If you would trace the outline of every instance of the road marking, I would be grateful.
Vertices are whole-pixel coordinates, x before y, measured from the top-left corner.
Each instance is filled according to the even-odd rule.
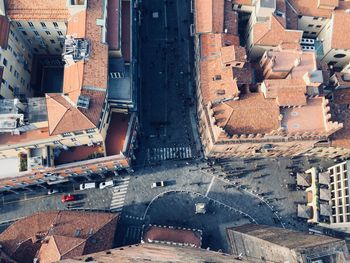
[[[147,157],[149,161],[160,161],[164,160],[181,159],[187,159],[192,158],[192,152],[191,147],[166,147],[162,148],[152,148],[147,150]]]
[[[206,192],[205,196],[207,197],[215,180],[215,176],[213,176],[211,181]]]
[[[127,191],[128,186],[130,178],[131,177],[127,177],[122,179],[120,179],[122,180],[116,183],[120,183],[119,184],[113,187],[112,193],[112,197],[110,205],[110,210],[114,212],[118,212],[122,210],[124,205],[125,198]]]

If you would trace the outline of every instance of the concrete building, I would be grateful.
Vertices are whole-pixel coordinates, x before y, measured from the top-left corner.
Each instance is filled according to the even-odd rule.
[[[326,236],[316,235],[310,235],[305,233],[274,227],[259,225],[244,225],[242,226],[227,229],[227,234],[231,249],[232,255],[240,255],[244,259],[251,260],[255,262],[279,262],[302,263],[335,262],[349,262],[349,253],[344,240],[337,239]]]
[[[112,248],[115,233],[119,217],[118,214],[86,212],[60,211],[54,211],[52,212],[40,212],[15,222],[0,234],[0,258],[8,262],[37,262],[48,263],[96,252]]]
[[[44,173],[57,174],[56,179],[75,176],[79,161],[83,163],[92,158],[101,157],[97,162],[102,170],[108,168],[112,159],[114,169],[130,169],[138,124],[136,113],[135,86],[134,73],[135,65],[130,63],[134,48],[132,42],[132,6],[129,1],[91,1],[86,0],[72,1],[39,1],[35,10],[31,1],[1,1],[1,44],[0,55],[2,62],[1,72],[3,97],[11,99],[0,103],[2,123],[0,137],[0,158],[20,158],[23,173],[13,175],[20,181],[20,177],[25,176],[27,183],[32,184],[36,181],[26,179],[33,177],[45,177]],[[0,186],[12,186],[4,183],[8,176],[0,176]],[[56,173],[63,170],[70,171],[63,174]],[[40,114],[40,118],[32,117]],[[102,165],[104,159],[107,165]],[[117,59],[119,63],[112,63]],[[36,107],[37,111],[30,111]],[[86,169],[93,172],[95,169]]]

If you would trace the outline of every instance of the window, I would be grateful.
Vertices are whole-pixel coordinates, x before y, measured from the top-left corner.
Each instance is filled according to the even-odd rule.
[[[13,88],[10,84],[8,87],[13,93],[14,88],[13,90]]]
[[[71,136],[71,133],[69,132],[64,133],[62,135],[63,137],[67,137]]]
[[[222,78],[221,75],[215,75],[213,78],[214,81],[219,80],[223,79]]]
[[[11,64],[10,66],[10,71],[12,74],[12,68],[13,68]]]
[[[316,25],[316,28],[321,28],[321,25]]]
[[[28,25],[33,28],[34,26],[32,22],[28,22]]]
[[[313,27],[313,24],[309,24],[308,27]]]
[[[62,144],[58,141],[54,141],[53,143],[56,145]]]
[[[15,37],[14,36],[14,33],[11,29],[10,32],[11,36]]]
[[[312,35],[316,35],[318,33],[316,32],[311,32]]]
[[[11,46],[9,45],[8,44],[8,48],[11,52],[13,50]]]
[[[91,139],[95,136],[92,135],[88,135],[88,138]]]
[[[17,26],[21,28],[22,28],[22,26],[20,22],[16,22]]]
[[[39,33],[37,31],[33,31],[36,36],[39,36]]]
[[[77,141],[76,138],[71,138],[72,143],[73,142]]]
[[[3,62],[3,64],[6,68],[7,66],[7,61],[4,57]]]
[[[52,39],[50,39],[50,42],[53,44],[55,44],[55,41]]]
[[[301,19],[302,17],[302,15],[298,15],[298,18]]]
[[[339,53],[337,54],[336,55],[335,53],[334,58],[342,58],[346,56],[345,54]]]
[[[21,31],[24,36],[27,36],[27,33],[25,31]]]
[[[86,132],[89,133],[94,133],[95,131],[95,129],[87,129]]]
[[[46,31],[44,32],[48,35],[51,35],[50,31]]]
[[[82,131],[77,131],[73,133],[75,134],[73,135],[80,135],[85,133]]]
[[[217,96],[218,95],[225,95],[225,90],[220,90],[222,89],[216,91]]]
[[[61,31],[57,31],[58,35],[61,36],[63,35]]]
[[[54,27],[57,28],[58,28],[58,23],[57,22],[53,22]]]
[[[41,26],[44,28],[46,28],[46,24],[44,22],[40,22]]]
[[[314,17],[313,20],[318,20],[320,18],[318,17]]]
[[[38,52],[40,51],[36,48],[34,48],[35,53],[36,52]]]

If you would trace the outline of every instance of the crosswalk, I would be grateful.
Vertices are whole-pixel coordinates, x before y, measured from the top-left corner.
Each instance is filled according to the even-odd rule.
[[[116,186],[113,187],[112,197],[111,201],[110,210],[113,212],[119,212],[122,210],[124,203],[125,199],[125,195],[126,195],[130,177],[126,177],[117,182]]]
[[[129,226],[127,229],[126,233],[124,237],[123,244],[126,245],[136,244],[140,243],[141,240],[142,228],[138,226]]]
[[[181,159],[185,159],[192,158],[192,152],[191,147],[165,147],[161,148],[154,148],[148,149],[147,156],[148,154],[148,160],[151,161],[160,161],[164,160]]]

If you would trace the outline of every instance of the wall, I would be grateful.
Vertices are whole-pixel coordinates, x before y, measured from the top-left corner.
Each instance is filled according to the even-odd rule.
[[[329,21],[329,19],[321,17],[318,17],[316,21],[314,18],[315,17],[306,16],[302,16],[302,17],[298,19],[298,30],[303,30],[304,32],[303,37],[312,38],[316,38],[323,29],[327,24]],[[312,25],[311,27],[308,25]]]
[[[1,88],[0,95],[6,98],[13,98],[13,92],[17,86],[19,88],[17,92],[24,94],[31,97],[33,92],[30,88],[30,77],[32,61],[32,56],[30,51],[28,47],[23,42],[23,38],[16,32],[12,23],[11,22],[10,27],[8,45],[6,50],[0,48],[0,65],[4,66],[3,79],[1,84]],[[4,58],[7,60],[7,66],[4,65]]]
[[[66,34],[66,26],[65,22],[59,21],[55,22],[49,21],[17,21],[12,23],[14,27],[23,37],[27,42],[31,49],[34,54],[50,54],[61,55],[63,48],[64,38]]]

